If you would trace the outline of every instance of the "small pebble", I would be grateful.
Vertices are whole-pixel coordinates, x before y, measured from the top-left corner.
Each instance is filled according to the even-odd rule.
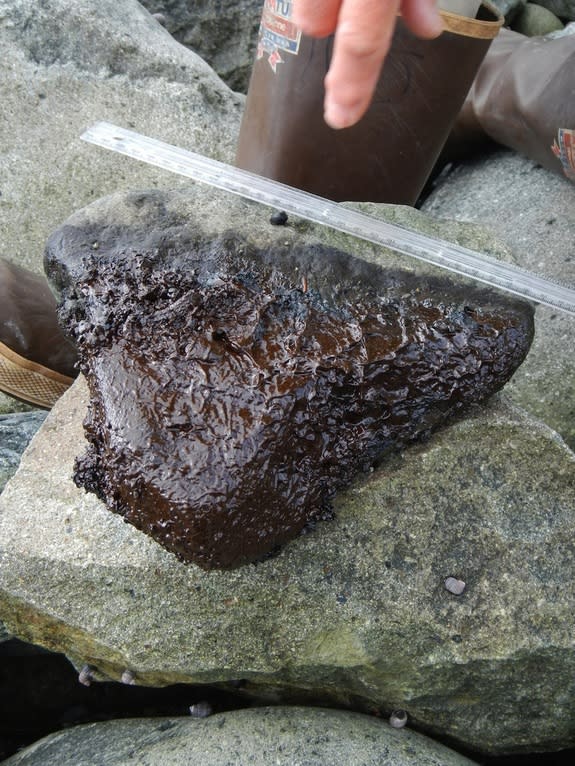
[[[288,220],[288,214],[284,211],[275,211],[271,216],[269,220],[272,225],[281,226],[285,226]]]
[[[451,593],[455,595],[461,595],[464,591],[466,587],[466,583],[465,582],[454,577],[451,576],[446,578],[444,584],[446,589]]]
[[[392,727],[397,729],[405,727],[408,718],[406,710],[394,710],[391,714],[389,719],[389,723]]]
[[[213,711],[212,707],[208,701],[202,701],[189,706],[190,715],[195,718],[203,718],[207,717],[211,715]]]

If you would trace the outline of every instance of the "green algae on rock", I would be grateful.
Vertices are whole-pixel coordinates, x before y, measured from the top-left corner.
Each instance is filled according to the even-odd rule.
[[[362,471],[369,470],[383,453],[427,434],[468,405],[486,398],[502,387],[526,355],[532,336],[532,308],[524,303],[442,279],[415,277],[407,272],[386,270],[323,245],[258,247],[233,231],[221,236],[205,235],[196,221],[184,227],[141,230],[108,227],[97,231],[66,226],[48,243],[47,260],[52,278],[64,289],[63,319],[78,344],[82,370],[90,385],[91,405],[85,428],[90,447],[76,465],[76,482],[98,495],[113,510],[184,560],[208,568],[231,568],[261,558],[296,536],[309,524],[329,514],[330,498]],[[79,245],[98,241],[88,256],[78,259]]]

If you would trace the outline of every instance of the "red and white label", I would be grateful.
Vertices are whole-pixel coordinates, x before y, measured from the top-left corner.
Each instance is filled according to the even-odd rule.
[[[563,128],[558,130],[558,134],[551,148],[556,157],[560,160],[565,174],[570,180],[575,181],[575,130]]]
[[[293,55],[298,55],[301,36],[301,32],[291,20],[292,6],[292,0],[265,0],[260,26],[257,53],[257,58],[260,59],[267,55],[269,64],[275,73],[279,64],[284,62],[281,52]]]

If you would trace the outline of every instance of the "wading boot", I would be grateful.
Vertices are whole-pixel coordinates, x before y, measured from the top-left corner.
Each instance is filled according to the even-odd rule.
[[[45,278],[0,258],[0,390],[23,401],[49,409],[71,384],[78,373],[75,369],[76,353],[74,346],[63,334],[58,325],[56,301]]]
[[[526,155],[548,169],[575,182],[575,34],[530,38],[505,28],[493,43],[478,72],[441,157],[442,162],[463,158],[472,154],[491,140]]]
[[[337,201],[348,200],[414,204],[431,171],[462,105],[483,58],[504,20],[499,12],[487,3],[482,4],[475,19],[441,10],[445,31],[435,40],[421,40],[411,33],[399,18],[390,50],[370,108],[358,124],[343,130],[332,130],[323,120],[324,79],[331,59],[333,36],[317,39],[303,35],[291,21],[291,1],[266,0],[261,22],[257,55],[253,68],[240,133],[236,162],[239,167]]]

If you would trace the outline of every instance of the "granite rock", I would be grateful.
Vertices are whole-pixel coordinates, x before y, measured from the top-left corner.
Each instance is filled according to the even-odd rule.
[[[181,178],[137,162],[119,165],[117,156],[84,143],[78,138],[90,124],[103,119],[228,162],[233,160],[243,98],[232,93],[208,65],[197,55],[180,44],[135,0],[46,0],[40,4],[32,0],[0,0],[0,44],[3,52],[0,61],[0,139],[3,149],[0,159],[0,174],[3,179],[0,201],[0,227],[2,231],[2,254],[22,266],[41,272],[43,247],[49,234],[74,211],[106,193],[134,188],[173,187],[185,183]]]
[[[19,464],[22,453],[36,432],[44,421],[46,416],[46,412],[33,411],[22,413],[0,414],[0,492],[2,491],[7,481],[15,472]]]
[[[180,42],[193,50],[204,59],[233,90],[247,92],[252,63],[255,56],[260,19],[263,5],[262,0],[197,0],[191,4],[188,0],[143,0],[142,5],[153,14],[158,14],[167,30]]]
[[[36,407],[20,401],[0,391],[0,414],[9,414],[19,412],[31,412],[36,410]]]
[[[12,638],[11,636],[6,629],[4,625],[0,621],[0,643],[6,641],[10,640]]]
[[[460,165],[454,171],[442,177],[422,207],[423,211],[438,218],[451,219],[480,225],[506,243],[516,265],[571,287],[575,286],[575,258],[572,251],[573,233],[575,229],[575,184],[540,167],[531,160],[511,151],[499,150],[485,156]],[[507,389],[513,400],[558,431],[571,447],[575,447],[575,358],[573,352],[573,339],[575,332],[575,316],[543,306],[536,308],[536,324],[535,339],[528,358]]]
[[[233,683],[243,678],[243,693],[288,702],[305,699],[388,713],[395,708],[406,709],[415,727],[486,753],[526,752],[572,747],[573,698],[569,690],[575,664],[571,632],[574,563],[572,540],[575,533],[575,457],[553,431],[504,402],[496,401],[389,461],[336,499],[336,518],[294,541],[271,560],[229,572],[208,572],[181,563],[152,540],[107,511],[98,500],[75,487],[70,479],[73,462],[80,448],[88,394],[80,379],[54,407],[0,498],[0,614],[11,634],[66,654],[79,669],[88,663],[96,678],[119,680],[127,668],[140,684]],[[466,583],[462,595],[451,594],[444,582],[451,576]],[[541,706],[553,710],[552,725],[541,713]]]
[[[538,4],[527,2],[524,7],[517,15],[514,20],[513,27],[514,30],[529,37],[544,36],[558,30],[562,30],[564,26],[562,22],[556,15],[546,8]]]
[[[538,5],[542,6],[552,12],[556,16],[563,20],[570,21],[575,21],[575,0],[539,0]]]
[[[116,721],[80,726],[48,737],[5,761],[6,766],[44,766],[49,763],[57,763],[61,766],[94,766],[94,753],[98,753],[98,766],[123,766],[128,762],[134,766],[185,766],[192,763],[200,763],[204,766],[224,766],[228,764],[252,764],[256,766],[294,766],[299,763],[308,766],[321,766],[342,762],[357,766],[471,766],[471,760],[409,729],[398,730],[375,718],[349,712],[306,707],[268,707],[217,714],[201,720],[169,718]]]

